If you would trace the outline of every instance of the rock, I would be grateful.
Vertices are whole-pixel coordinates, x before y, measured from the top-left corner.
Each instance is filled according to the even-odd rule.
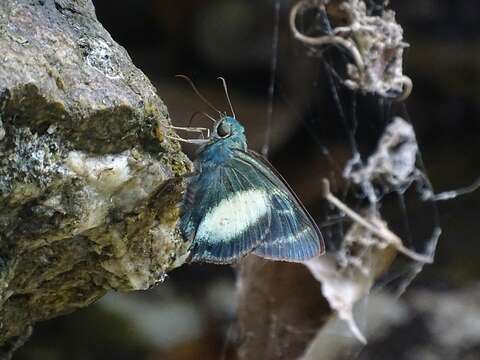
[[[181,263],[187,247],[177,233],[178,203],[183,186],[180,176],[190,170],[190,163],[177,144],[165,138],[160,143],[154,136],[155,124],[169,124],[169,116],[165,106],[144,74],[134,66],[125,49],[115,43],[96,18],[91,0],[5,0],[0,3],[0,159],[0,341],[5,358],[15,346],[17,338],[22,339],[34,322],[50,318],[90,304],[111,289],[123,291],[147,289],[163,279],[165,272]]]

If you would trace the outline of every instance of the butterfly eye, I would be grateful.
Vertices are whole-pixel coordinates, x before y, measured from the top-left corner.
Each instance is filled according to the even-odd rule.
[[[224,122],[222,122],[218,125],[217,130],[218,137],[225,138],[231,135],[231,130],[230,125]]]

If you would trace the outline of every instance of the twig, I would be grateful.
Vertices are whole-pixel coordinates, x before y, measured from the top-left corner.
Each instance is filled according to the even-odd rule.
[[[323,197],[353,220],[380,238],[384,239],[387,243],[391,244],[400,252],[416,261],[424,263],[433,263],[433,259],[432,257],[419,254],[405,247],[401,239],[395,234],[382,224],[380,227],[368,221],[351,209],[345,204],[331,193],[328,179],[323,179]]]
[[[403,89],[402,93],[397,96],[397,97],[392,99],[396,102],[401,102],[407,99],[411,93],[413,88],[413,84],[411,79],[408,76],[404,75],[401,77],[401,81],[403,84]]]
[[[429,200],[440,201],[442,201],[454,199],[459,196],[469,194],[475,191],[480,188],[480,177],[479,177],[470,185],[456,190],[448,191],[443,192],[438,194],[432,194],[429,196],[424,197]]]

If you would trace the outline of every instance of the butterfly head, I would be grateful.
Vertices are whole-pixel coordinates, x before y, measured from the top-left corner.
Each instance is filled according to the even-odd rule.
[[[244,149],[246,146],[246,141],[245,132],[243,127],[234,117],[228,116],[223,116],[215,125],[210,137],[210,142],[206,146],[215,144],[218,146],[225,146],[229,148],[233,148]]]
[[[235,138],[239,138],[241,137],[245,138],[243,126],[233,117],[229,116],[223,116],[215,125],[214,130],[212,136],[217,140],[225,140],[231,137]]]
[[[223,162],[228,158],[232,156],[235,150],[247,151],[247,143],[243,127],[234,117],[228,116],[224,116],[216,122],[208,139],[205,139],[205,143],[199,148],[197,161],[201,161],[204,167],[208,164],[214,167]]]

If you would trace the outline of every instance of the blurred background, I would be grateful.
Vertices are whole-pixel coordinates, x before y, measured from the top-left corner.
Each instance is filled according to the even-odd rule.
[[[188,75],[206,97],[220,109],[229,110],[218,75],[226,78],[237,117],[245,125],[250,147],[258,151],[265,143],[269,104],[273,103],[273,112],[269,159],[284,176],[322,226],[329,246],[334,248],[335,232],[323,225],[325,205],[321,197],[320,180],[337,166],[341,168],[353,153],[334,102],[321,60],[292,38],[288,25],[288,13],[293,2],[266,0],[259,1],[227,0],[218,1],[126,0],[120,1],[94,0],[98,18],[116,41],[126,48],[135,63],[153,82],[169,110],[173,123],[180,126],[186,125],[194,112],[207,110],[185,81],[175,78],[176,73]],[[357,133],[358,142],[375,146],[378,135],[376,124],[396,114],[409,117],[414,126],[426,169],[436,193],[463,187],[474,182],[480,175],[480,27],[478,21],[480,2],[472,0],[391,0],[391,7],[396,13],[410,47],[406,51],[404,71],[414,82],[413,92],[404,105],[387,106],[365,99],[359,102],[358,121],[365,124]],[[163,284],[146,292],[131,294],[110,294],[92,307],[36,325],[32,339],[16,354],[15,359],[79,359],[234,359],[238,339],[235,323],[235,271],[230,266],[187,265],[170,273]],[[480,243],[479,238],[480,190],[446,202],[438,202],[439,223],[444,231],[439,242],[435,263],[420,273],[404,296],[391,307],[391,316],[385,319],[380,333],[369,336],[370,343],[352,358],[373,359],[480,359]],[[417,214],[409,215],[420,233],[429,233],[438,223],[430,212],[420,219]],[[269,87],[272,76],[272,61],[276,61],[274,97],[269,97]],[[352,98],[343,98],[345,110],[353,106]],[[276,26],[279,35],[277,48],[273,40]],[[322,156],[326,148],[334,163]],[[186,147],[185,151],[193,156],[193,149]],[[275,13],[275,3],[280,5],[279,12]]]

